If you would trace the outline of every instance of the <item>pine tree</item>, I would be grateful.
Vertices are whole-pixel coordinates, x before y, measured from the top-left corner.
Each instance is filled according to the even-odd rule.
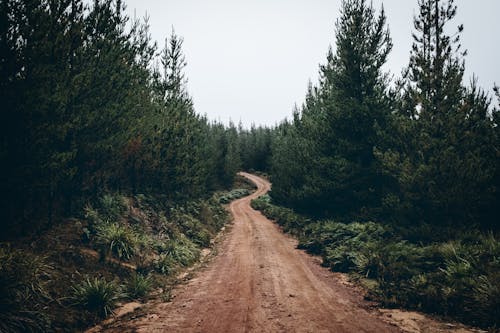
[[[458,26],[456,34],[449,36],[446,31],[446,27],[455,17],[457,10],[453,0],[419,0],[419,13],[414,20],[415,31],[413,35],[414,41],[408,69],[403,72],[404,76],[398,87],[402,93],[398,96],[399,102],[396,107],[399,115],[394,127],[397,144],[390,149],[381,160],[390,174],[395,174],[399,185],[399,192],[390,209],[404,213],[408,222],[430,222],[439,224],[456,223],[477,223],[481,220],[488,219],[483,213],[489,210],[493,199],[495,190],[489,185],[495,172],[495,167],[492,163],[492,123],[488,113],[490,102],[488,97],[476,84],[474,80],[469,88],[465,87],[462,82],[464,70],[464,57],[466,52],[461,50],[460,35],[463,29],[462,25]]]
[[[381,69],[392,47],[390,36],[386,24],[386,18],[383,7],[378,17],[373,7],[363,0],[347,0],[342,3],[341,17],[336,24],[336,51],[330,50],[327,57],[327,63],[320,68],[321,79],[318,90],[310,87],[301,116],[297,114],[294,123],[300,136],[308,139],[303,143],[308,147],[311,157],[306,160],[307,169],[299,196],[310,209],[329,214],[343,215],[352,213],[359,216],[369,218],[371,207],[376,206],[383,185],[374,159],[373,148],[384,144],[381,139],[380,129],[384,127],[389,116],[386,97],[387,79]]]

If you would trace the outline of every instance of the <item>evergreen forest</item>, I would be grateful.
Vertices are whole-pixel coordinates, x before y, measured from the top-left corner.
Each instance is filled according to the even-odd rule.
[[[172,29],[160,46],[151,39],[148,19],[132,19],[125,14],[125,2],[120,0],[0,0],[0,332],[38,332],[82,330],[110,315],[119,299],[146,299],[151,290],[170,283],[178,270],[192,265],[230,219],[222,206],[253,191],[253,185],[236,174],[242,170],[266,176],[273,185],[270,193],[251,203],[299,240],[299,247],[323,258],[323,265],[335,271],[347,273],[367,290],[367,297],[385,306],[418,310],[491,330],[500,328],[500,219],[500,87],[480,87],[475,77],[468,83],[465,74],[467,55],[460,38],[465,27],[454,20],[458,10],[454,0],[416,0],[412,48],[402,73],[386,73],[385,66],[393,46],[386,13],[366,0],[342,0],[341,11],[332,31],[332,45],[319,69],[319,82],[310,82],[302,105],[296,107],[289,118],[271,127],[218,122],[196,112],[184,72],[190,57],[183,52],[183,38]],[[169,298],[169,290],[164,287],[161,297]]]

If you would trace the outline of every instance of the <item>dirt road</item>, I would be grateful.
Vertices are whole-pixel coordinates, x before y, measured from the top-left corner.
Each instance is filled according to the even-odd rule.
[[[119,332],[336,332],[401,332],[396,328],[382,321],[375,311],[370,311],[360,295],[341,283],[340,276],[319,266],[316,259],[295,248],[297,242],[281,232],[275,224],[250,207],[250,201],[268,191],[271,185],[262,178],[248,174],[242,174],[257,184],[258,190],[249,196],[233,202],[230,206],[234,219],[234,224],[222,244],[217,256],[189,282],[175,290],[175,297],[172,302],[156,304],[149,309],[147,315],[122,323],[108,331]]]

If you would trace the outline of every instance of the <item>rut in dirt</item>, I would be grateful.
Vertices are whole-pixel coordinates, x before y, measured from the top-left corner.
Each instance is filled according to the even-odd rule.
[[[115,323],[107,332],[339,332],[401,332],[396,328],[383,321],[375,311],[371,310],[360,294],[342,284],[339,276],[318,265],[318,260],[297,249],[295,240],[285,234],[271,221],[250,207],[250,201],[270,190],[270,182],[254,175],[241,173],[257,185],[258,189],[251,195],[231,203],[230,210],[234,217],[232,228],[221,245],[218,255],[188,283],[174,290],[174,298],[171,302],[152,305],[143,316],[124,322]]]

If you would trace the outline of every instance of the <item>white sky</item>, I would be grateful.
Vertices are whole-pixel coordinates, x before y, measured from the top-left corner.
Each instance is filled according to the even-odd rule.
[[[184,38],[184,51],[188,64],[186,71],[189,92],[193,98],[196,112],[226,123],[231,119],[237,123],[241,120],[246,127],[253,123],[260,125],[272,125],[291,115],[293,105],[303,103],[308,81],[317,82],[319,64],[325,62],[329,45],[334,46],[334,24],[339,14],[341,0],[145,0],[125,0],[129,16],[143,17],[147,12],[152,37],[162,47],[173,26],[177,34]],[[498,17],[500,10],[500,0],[457,0],[458,12],[454,25],[465,24],[465,30],[462,36],[462,43],[469,53],[466,59],[466,81],[475,73],[478,77],[480,85],[490,92],[494,82],[500,83],[500,21]],[[412,41],[413,15],[416,11],[417,0],[372,0],[378,10],[383,1],[385,7],[394,47],[388,61],[387,68],[392,74],[399,75],[403,67],[407,65]]]

